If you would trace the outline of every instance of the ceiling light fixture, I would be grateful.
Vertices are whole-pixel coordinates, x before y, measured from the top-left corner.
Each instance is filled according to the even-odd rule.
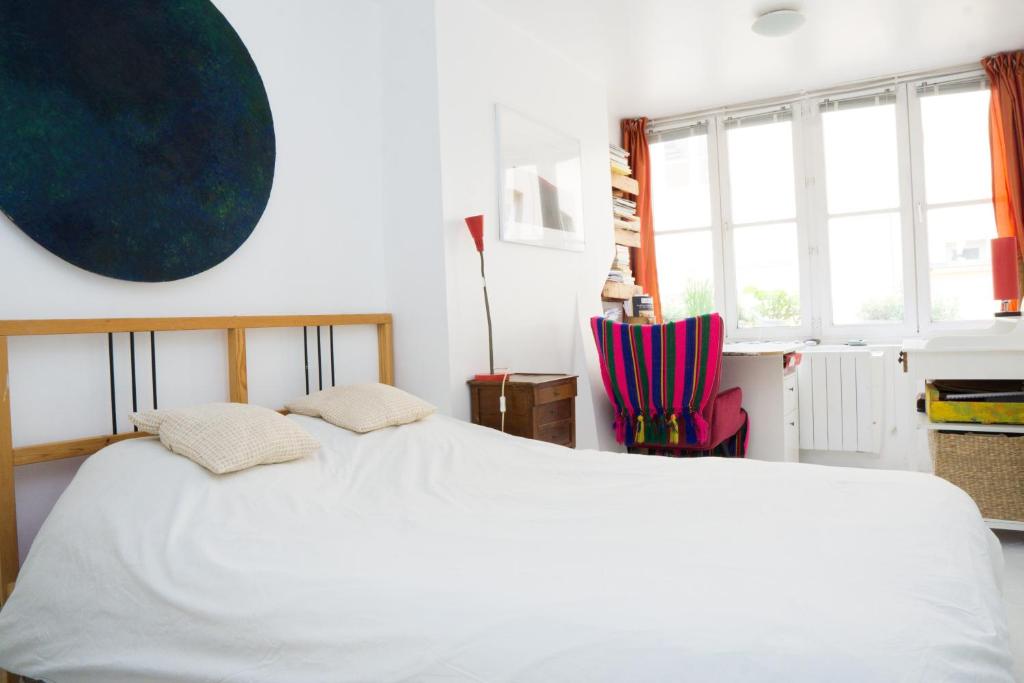
[[[800,11],[793,9],[780,9],[762,13],[752,24],[751,29],[757,34],[770,37],[779,37],[787,35],[798,29],[806,19]]]

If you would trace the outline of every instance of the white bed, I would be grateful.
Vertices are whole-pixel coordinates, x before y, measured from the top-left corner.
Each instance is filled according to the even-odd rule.
[[[312,418],[292,416],[324,444],[313,458],[218,477],[169,452],[152,438],[121,442],[88,459],[41,529],[0,618],[0,667],[51,682],[448,681],[851,681],[1012,681],[1006,622],[1000,594],[1001,552],[968,496],[928,475],[709,458],[685,460],[561,449],[440,417],[360,437]]]

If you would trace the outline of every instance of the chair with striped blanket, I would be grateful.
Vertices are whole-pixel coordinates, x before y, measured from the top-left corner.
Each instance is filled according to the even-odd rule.
[[[715,455],[743,457],[746,451],[748,432],[747,413],[741,408],[742,392],[738,387],[719,393],[724,335],[723,320],[716,313],[658,325],[629,325],[598,317],[592,319],[591,324],[598,350],[605,389],[615,408],[615,432],[617,441],[636,451],[647,450],[672,455]]]

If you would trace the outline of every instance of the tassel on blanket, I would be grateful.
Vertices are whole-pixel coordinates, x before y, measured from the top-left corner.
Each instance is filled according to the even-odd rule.
[[[679,442],[679,427],[676,415],[674,413],[669,417],[668,424],[668,443],[676,446]]]
[[[710,437],[710,428],[708,423],[701,414],[693,413],[691,416],[698,443],[706,443]]]
[[[624,417],[620,414],[615,416],[614,425],[615,436],[617,443],[624,444],[626,440],[626,426]]]
[[[645,427],[643,415],[638,415],[636,419],[636,429],[634,437],[634,443],[645,443]]]
[[[663,438],[663,431],[662,427],[663,421],[656,415],[652,415],[647,422],[645,429],[647,440],[650,443],[659,444],[664,443]]]

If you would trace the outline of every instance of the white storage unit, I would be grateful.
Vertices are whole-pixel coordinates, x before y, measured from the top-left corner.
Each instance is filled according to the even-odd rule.
[[[725,345],[724,352],[721,390],[739,386],[743,392],[743,407],[748,412],[750,423],[750,437],[747,454],[748,458],[773,461],[799,462],[800,434],[799,385],[795,368],[786,369],[784,364],[785,355],[800,350],[800,345],[793,343],[731,343]]]

